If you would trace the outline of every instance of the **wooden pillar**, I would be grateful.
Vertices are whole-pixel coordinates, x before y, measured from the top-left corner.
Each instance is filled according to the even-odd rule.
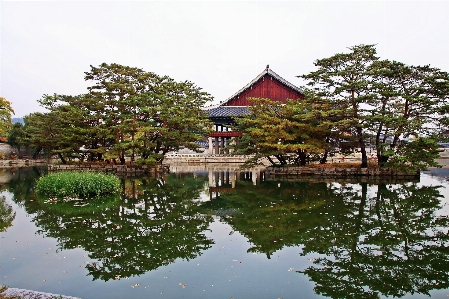
[[[218,155],[219,153],[219,137],[215,137],[215,154]]]
[[[236,138],[232,137],[230,138],[229,139],[230,144],[229,142],[230,145],[235,145],[235,139]],[[233,149],[230,149],[229,152],[230,155],[233,151]]]
[[[213,146],[212,137],[210,137],[208,138],[209,146],[209,154],[212,155],[213,153]]]
[[[211,169],[209,169],[208,173],[209,183],[209,187],[213,187],[213,170]]]
[[[257,173],[254,169],[252,172],[251,170],[251,176],[253,184],[253,185],[257,185],[257,177],[258,179]]]
[[[218,187],[219,185],[219,172],[217,171],[215,171],[215,187]]]
[[[226,154],[225,153],[224,149],[227,144],[226,143],[226,137],[221,137],[222,142],[221,145],[222,150],[222,154]]]

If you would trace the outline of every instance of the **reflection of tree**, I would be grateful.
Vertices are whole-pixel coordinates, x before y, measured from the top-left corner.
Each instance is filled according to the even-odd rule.
[[[0,232],[5,232],[11,225],[12,227],[12,223],[15,218],[15,213],[13,210],[12,206],[7,203],[6,200],[5,196],[1,196],[0,199]]]
[[[212,218],[201,213],[201,207],[195,199],[199,198],[200,191],[204,185],[204,179],[190,177],[180,178],[169,176],[165,178],[127,179],[123,180],[123,200],[119,205],[87,213],[81,213],[74,216],[54,211],[42,206],[31,212],[35,212],[34,222],[41,228],[40,233],[58,240],[60,249],[69,249],[77,247],[81,247],[90,252],[89,257],[99,261],[88,264],[87,268],[94,279],[108,280],[139,275],[174,261],[179,258],[188,260],[194,258],[204,250],[210,247],[213,242],[204,235],[203,231],[207,229]]]
[[[340,192],[344,199],[343,209],[333,211],[322,226],[308,230],[304,236],[303,256],[315,252],[326,256],[315,260],[314,265],[302,271],[316,282],[315,292],[334,298],[377,298],[379,294],[398,297],[411,293],[419,293],[428,294],[431,289],[447,288],[449,284],[449,237],[447,233],[448,218],[436,216],[435,212],[440,206],[440,194],[437,187],[418,187],[414,184],[404,185],[390,185],[380,184],[374,195],[369,197],[368,186],[362,183],[361,188],[353,185],[341,187]]]
[[[329,203],[336,200],[336,196],[326,183],[298,182],[274,182],[266,181],[255,187],[251,182],[239,182],[234,192],[224,193],[204,206],[217,211],[228,224],[248,238],[253,245],[247,252],[254,252],[265,253],[268,258],[276,251],[281,249],[285,246],[294,246],[302,243],[303,233],[309,228],[322,226],[321,222],[326,221],[325,217],[315,217],[318,213],[327,214]],[[224,216],[221,211],[228,211]]]
[[[46,168],[40,167],[23,167],[18,169],[10,169],[8,174],[3,173],[8,176],[7,184],[0,187],[2,190],[5,189],[12,194],[12,199],[18,206],[23,206],[27,203],[28,208],[37,205],[33,200],[35,196],[34,191],[34,183],[37,178],[46,171]],[[4,231],[11,226],[15,218],[15,212],[13,212],[13,207],[7,204],[4,197],[0,197],[0,232]]]
[[[262,182],[258,187],[240,181],[234,190],[227,193],[223,191],[220,196],[204,206],[212,209],[236,230],[246,236],[253,245],[248,251],[265,253],[269,259],[275,251],[287,246],[303,246],[302,255],[319,254],[313,265],[303,271],[316,283],[315,292],[333,298],[378,298],[379,294],[399,297],[411,293],[419,293],[428,294],[431,289],[447,288],[449,284],[449,249],[448,218],[437,216],[436,212],[441,206],[441,196],[438,187],[419,187],[413,183],[392,185],[380,184],[376,188],[365,183],[357,184],[332,184],[305,182],[281,182],[278,188],[278,182]]]
[[[17,169],[8,184],[8,191],[13,194],[13,201],[19,205],[24,205],[26,202],[28,206],[34,202],[29,200],[35,197],[34,187],[36,179],[47,172],[47,167],[24,167]]]
[[[99,262],[89,264],[87,268],[94,279],[106,280],[141,274],[181,258],[192,259],[211,246],[212,242],[203,233],[208,227],[212,217],[206,215],[208,210],[213,210],[235,229],[247,237],[252,244],[248,251],[263,253],[270,257],[272,253],[286,246],[302,246],[302,255],[317,254],[317,258],[312,265],[303,271],[316,283],[315,292],[333,298],[376,298],[381,295],[398,297],[414,293],[428,294],[430,290],[449,287],[449,219],[436,214],[441,204],[441,195],[438,187],[420,187],[413,183],[389,185],[381,184],[370,186],[366,184],[334,184],[303,182],[265,182],[253,187],[252,182],[238,181],[235,189],[221,192],[221,196],[205,204],[197,201],[206,179],[187,175],[183,177],[168,176],[164,179],[135,179],[123,181],[123,201],[117,205],[74,216],[48,209],[36,202],[33,191],[34,177],[39,174],[31,172],[26,175],[16,176],[9,188],[14,194],[14,201],[24,206],[44,234],[58,240],[60,249],[68,249],[80,246],[89,252],[90,257]]]

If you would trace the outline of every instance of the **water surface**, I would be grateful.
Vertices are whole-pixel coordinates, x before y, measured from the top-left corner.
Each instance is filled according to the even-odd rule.
[[[423,173],[420,180],[415,182],[342,180],[336,181],[305,180],[301,181],[266,180],[260,171],[247,172],[202,170],[175,168],[174,173],[158,178],[147,177],[122,179],[121,199],[118,203],[94,208],[60,209],[57,205],[45,204],[34,192],[34,180],[45,171],[37,168],[28,168],[12,173],[4,171],[0,205],[0,237],[0,285],[89,298],[401,298],[447,298],[449,287],[448,185],[445,173]]]

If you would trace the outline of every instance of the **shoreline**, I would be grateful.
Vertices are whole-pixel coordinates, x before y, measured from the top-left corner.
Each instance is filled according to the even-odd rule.
[[[41,292],[31,290],[14,288],[7,288],[7,289],[0,293],[1,297],[0,298],[6,298],[4,299],[13,298],[18,298],[39,299],[80,299],[82,298],[57,294]]]
[[[91,164],[87,163],[83,164],[54,164],[59,160],[35,159],[6,159],[4,160],[0,160],[0,169],[11,169],[23,167],[28,167],[39,166],[62,170],[74,168],[89,168],[96,169],[104,167],[106,170],[110,170],[114,168],[124,169],[129,168],[135,168],[139,166],[131,164],[122,165],[106,164]],[[215,156],[207,158],[202,158],[198,159],[198,155],[193,157],[178,157],[175,159],[168,158],[164,160],[162,166],[179,165],[220,165],[243,164],[247,157],[219,156]],[[351,163],[358,163],[359,159],[352,157],[348,157],[343,160],[335,159],[331,162],[326,163],[327,168],[348,168],[342,164]],[[429,167],[429,169],[445,168],[449,168],[449,156],[444,155],[437,159],[435,161],[441,165],[438,167]],[[285,167],[319,168],[318,167],[298,166],[290,165],[280,166],[280,168]],[[274,167],[270,165],[262,165],[267,168]],[[145,166],[139,167],[143,169],[148,168]],[[342,167],[338,167],[341,162]]]

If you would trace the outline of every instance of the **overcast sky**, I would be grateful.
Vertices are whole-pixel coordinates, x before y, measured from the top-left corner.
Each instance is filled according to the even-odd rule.
[[[377,44],[378,55],[384,59],[396,60],[411,65],[428,64],[449,72],[449,1],[288,1],[226,1],[1,1],[0,95],[11,102],[17,118],[38,111],[46,111],[36,103],[44,94],[60,94],[75,95],[85,93],[89,84],[84,79],[84,72],[104,62],[126,65],[169,76],[178,81],[190,80],[213,96],[216,102],[225,100],[256,77],[269,63],[271,70],[298,87],[304,84],[296,76],[315,71],[313,61],[347,51],[348,47],[361,44]]]

